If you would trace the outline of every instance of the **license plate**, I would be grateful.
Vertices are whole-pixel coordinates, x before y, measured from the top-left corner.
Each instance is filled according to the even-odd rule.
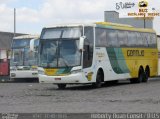
[[[37,76],[39,74],[37,73],[32,73],[32,75]]]
[[[55,80],[61,80],[61,78],[55,78]]]

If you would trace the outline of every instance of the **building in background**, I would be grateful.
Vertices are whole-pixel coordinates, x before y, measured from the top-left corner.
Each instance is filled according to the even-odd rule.
[[[106,22],[110,22],[124,24],[132,25],[132,26],[140,28],[153,28],[153,20],[151,19],[135,18],[131,17],[133,18],[129,17],[131,18],[121,18],[119,17],[119,13],[115,11],[105,11],[104,14],[104,21]]]
[[[10,54],[11,48],[11,43],[14,36],[14,33],[4,32],[0,32],[0,81],[4,79],[7,79],[9,75],[9,62],[10,56],[11,52]],[[17,33],[16,36],[25,35],[23,34]]]

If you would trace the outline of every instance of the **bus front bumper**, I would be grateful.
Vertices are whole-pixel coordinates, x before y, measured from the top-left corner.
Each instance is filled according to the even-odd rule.
[[[88,81],[86,77],[86,76],[83,75],[83,73],[75,73],[77,74],[72,74],[64,76],[51,76],[43,75],[39,74],[38,78],[39,76],[39,82],[42,83],[46,83],[61,84],[82,84],[80,83],[84,84],[82,83],[88,83]]]
[[[21,70],[23,71],[10,71],[10,78],[38,78],[38,71],[27,71]]]

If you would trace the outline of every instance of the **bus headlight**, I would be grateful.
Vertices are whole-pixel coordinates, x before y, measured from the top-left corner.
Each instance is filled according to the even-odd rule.
[[[82,66],[76,66],[78,67],[73,67],[71,71],[72,74],[78,73],[82,72]]]
[[[38,69],[37,66],[31,66],[31,70],[36,71]]]
[[[16,67],[10,67],[10,71],[16,71]]]
[[[78,73],[82,71],[81,69],[77,69],[79,70],[74,70],[70,72],[73,74],[74,74]]]
[[[38,70],[38,74],[45,75],[45,72],[42,70]]]

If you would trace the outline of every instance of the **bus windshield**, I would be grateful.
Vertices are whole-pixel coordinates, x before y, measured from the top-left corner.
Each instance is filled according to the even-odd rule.
[[[37,65],[37,61],[38,55],[36,51],[30,51],[30,39],[15,39],[13,40],[12,51],[11,66],[30,66]],[[36,50],[38,50],[37,47]]]
[[[35,57],[39,57],[38,56],[36,52],[32,52],[28,49],[30,48],[16,48],[18,49],[13,49],[12,51],[11,66],[30,66],[37,65],[37,58]]]
[[[12,48],[16,48],[29,46],[30,40],[31,39],[13,39],[13,41]]]
[[[44,29],[42,32],[40,43],[40,57],[39,66],[44,67],[68,67],[79,66],[81,63],[81,53],[78,48],[79,44],[79,38],[82,34],[82,27],[59,27],[57,28],[52,28]]]
[[[23,55],[24,49],[20,48],[22,49],[13,49],[12,52],[11,64],[9,65],[14,66],[18,66],[18,65],[22,66],[23,64],[23,59],[24,53]]]
[[[39,65],[42,67],[68,67],[79,66],[81,61],[81,54],[78,49],[79,41],[80,40],[74,39],[70,39],[66,40],[60,39],[56,39],[58,40],[48,40],[44,42],[44,40],[41,44],[40,59]]]
[[[79,38],[81,36],[82,32],[81,27],[63,27],[65,28],[61,27],[63,28],[52,28],[44,29],[42,33],[41,39],[50,39],[65,38]]]

